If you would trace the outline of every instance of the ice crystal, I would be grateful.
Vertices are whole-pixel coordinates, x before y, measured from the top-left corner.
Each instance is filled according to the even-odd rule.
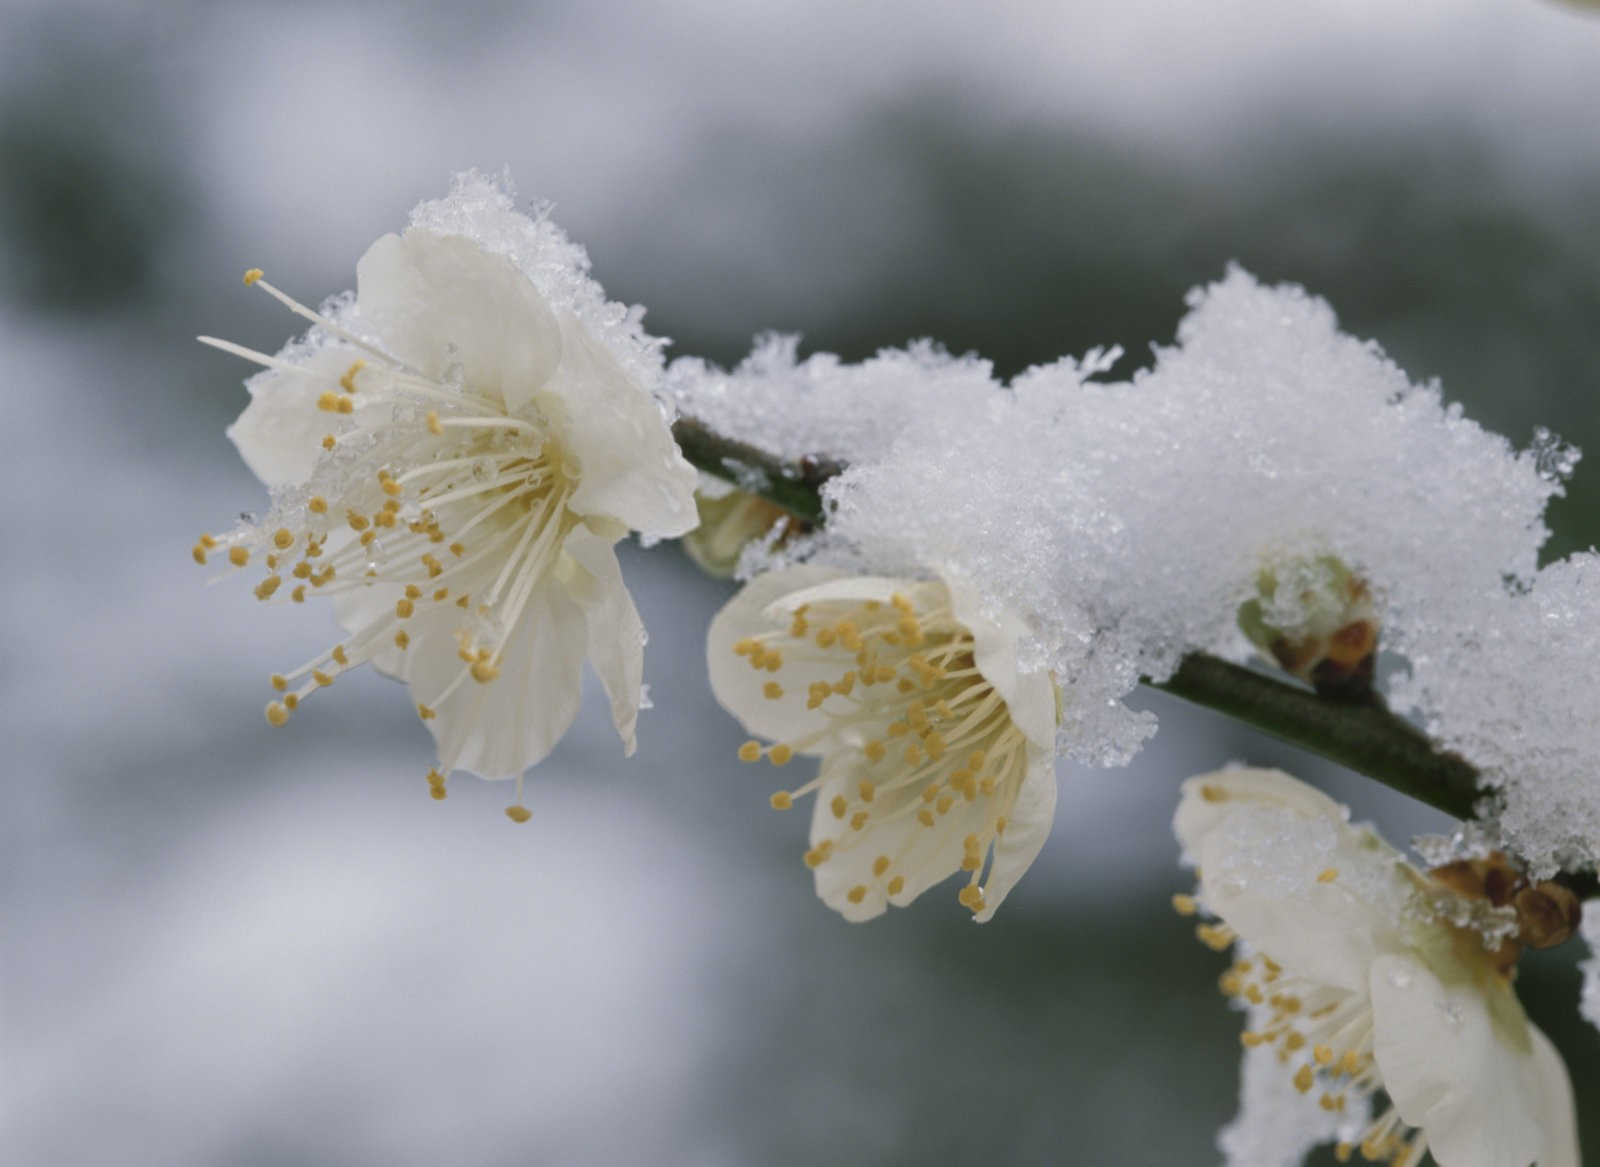
[[[1589,958],[1581,963],[1583,978],[1580,1002],[1581,1014],[1595,1027],[1600,1028],[1600,900],[1590,900],[1584,904],[1581,932],[1589,951]]]
[[[1412,674],[1397,684],[1397,697],[1426,713],[1430,733],[1477,764],[1486,784],[1495,791],[1496,821],[1503,844],[1530,863],[1535,876],[1543,879],[1560,867],[1600,860],[1600,731],[1593,711],[1600,683],[1600,558],[1590,551],[1544,567],[1525,589],[1488,589],[1465,605],[1438,608],[1427,647],[1412,653]]]

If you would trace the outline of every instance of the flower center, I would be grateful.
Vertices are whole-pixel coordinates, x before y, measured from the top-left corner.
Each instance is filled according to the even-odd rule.
[[[763,685],[768,700],[782,700],[787,667],[814,677],[838,670],[832,678],[807,683],[807,708],[824,713],[827,724],[802,739],[765,746],[752,739],[739,748],[739,758],[750,763],[765,755],[772,765],[784,766],[796,752],[828,740],[828,756],[818,776],[799,788],[774,793],[773,807],[787,810],[796,798],[814,792],[843,766],[856,778],[854,787],[834,795],[828,806],[838,831],[805,852],[805,863],[814,869],[870,842],[869,827],[917,823],[894,852],[876,855],[870,870],[890,898],[903,893],[911,854],[950,853],[959,837],[960,866],[970,877],[957,899],[974,913],[983,909],[982,872],[994,841],[1001,835],[1027,768],[1027,743],[1003,699],[976,667],[973,638],[945,604],[921,612],[907,596],[897,593],[887,602],[824,602],[798,607],[788,628],[741,640],[732,648],[757,672],[774,676]],[[859,904],[870,891],[865,883],[850,887],[848,899]]]
[[[540,422],[508,414],[499,396],[423,374],[283,295],[252,270],[245,278],[368,355],[353,361],[333,385],[332,375],[223,342],[209,343],[290,375],[328,378],[329,386],[310,407],[328,415],[322,455],[305,486],[277,492],[267,517],[244,522],[227,536],[201,535],[192,555],[201,565],[220,552],[235,571],[259,561],[266,570],[254,593],[264,602],[303,602],[309,594],[346,597],[351,636],[301,665],[270,678],[280,697],[266,705],[267,721],[280,727],[310,693],[381,653],[395,672],[416,638],[442,630],[454,639],[459,668],[432,692],[417,693],[419,717],[430,721],[450,703],[475,701],[474,686],[494,682],[507,641],[543,576],[556,565],[565,537],[580,521],[565,505],[576,485],[577,469]],[[435,770],[428,775],[432,796],[445,797],[444,777]],[[517,821],[526,819],[519,783],[518,802],[507,811]]]
[[[1325,1111],[1344,1114],[1351,1096],[1368,1099],[1384,1084],[1373,1056],[1373,1012],[1369,996],[1291,975],[1269,957],[1257,954],[1239,959],[1219,978],[1219,990],[1251,1015],[1253,1028],[1240,1033],[1245,1047],[1271,1047],[1300,1094],[1320,1091],[1319,1103]],[[1351,1141],[1340,1141],[1334,1151],[1339,1163],[1348,1162],[1357,1149],[1367,1161],[1390,1163],[1394,1167],[1417,1167],[1428,1149],[1422,1132],[1405,1124],[1391,1104]],[[1225,951],[1238,938],[1233,929],[1222,923],[1201,923],[1195,930],[1200,941],[1216,951]],[[1195,915],[1200,903],[1191,895],[1173,896],[1174,908],[1182,915]],[[1330,881],[1338,875],[1332,867],[1322,874]]]

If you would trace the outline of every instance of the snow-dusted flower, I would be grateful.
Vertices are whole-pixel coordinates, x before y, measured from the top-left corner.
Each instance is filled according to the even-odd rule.
[[[1517,951],[1515,912],[1462,894],[1457,885],[1421,874],[1368,828],[1349,824],[1345,809],[1299,780],[1273,770],[1231,769],[1187,781],[1173,826],[1186,855],[1200,870],[1197,895],[1175,897],[1179,912],[1206,911],[1220,921],[1199,926],[1200,938],[1219,950],[1239,940],[1239,958],[1220,980],[1223,991],[1251,1009],[1254,1027],[1243,1035],[1246,1047],[1272,1047],[1295,1088],[1334,1113],[1360,1106],[1381,1089],[1391,1104],[1337,1151],[1342,1162],[1359,1149],[1366,1158],[1415,1167],[1429,1149],[1442,1167],[1574,1167],[1579,1163],[1571,1089],[1561,1058],[1547,1038],[1526,1019],[1512,986]]]
[[[587,258],[551,223],[518,215],[502,188],[469,174],[447,200],[419,207],[410,230],[378,239],[357,264],[357,291],[314,313],[249,271],[244,279],[314,323],[310,334],[273,357],[207,339],[266,368],[247,383],[253,399],[229,432],[249,466],[273,491],[269,514],[219,538],[202,536],[194,558],[265,570],[255,592],[261,600],[299,602],[316,595],[333,597],[347,639],[271,681],[281,696],[266,706],[268,721],[280,726],[311,692],[366,661],[408,683],[419,714],[436,739],[440,769],[428,774],[433,795],[444,797],[444,774],[458,767],[492,778],[518,777],[518,800],[507,812],[521,822],[520,775],[549,752],[577,715],[581,665],[587,656],[606,687],[616,728],[631,753],[641,692],[643,628],[620,573],[613,545],[631,529],[655,536],[679,535],[694,526],[694,471],[681,457],[651,386],[660,369],[659,345],[640,330],[637,315],[607,301],[586,274]]]
[[[798,753],[821,756],[820,772],[809,783],[773,794],[772,806],[786,810],[796,796],[816,794],[806,864],[814,869],[818,895],[848,919],[860,922],[907,903],[957,870],[968,874],[958,898],[981,921],[988,920],[1044,844],[1054,813],[1055,688],[1047,673],[1019,673],[1016,655],[1020,629],[1013,620],[987,615],[974,589],[940,582],[860,576],[804,564],[754,578],[713,620],[708,639],[709,674],[716,697],[752,733],[776,743],[745,742],[739,757],[784,766]]]

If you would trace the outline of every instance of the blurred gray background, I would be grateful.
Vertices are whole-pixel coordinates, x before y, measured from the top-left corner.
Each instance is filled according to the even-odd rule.
[[[854,358],[922,334],[993,357],[1002,372],[1112,341],[1141,356],[1173,333],[1185,289],[1237,258],[1266,279],[1293,279],[1330,298],[1346,323],[1518,443],[1540,422],[1595,448],[1600,306],[1600,18],[1544,0],[930,5],[787,0],[771,3],[74,3],[0,4],[0,338],[4,375],[0,727],[12,751],[0,837],[0,1160],[8,1164],[1205,1164],[1234,1104],[1238,1023],[1213,988],[1221,964],[1167,908],[1180,876],[1167,824],[1179,779],[1233,758],[1284,766],[1325,785],[1398,839],[1440,826],[1435,815],[1219,719],[1150,695],[1164,731],[1127,771],[1061,769],[1062,803],[1049,848],[994,922],[978,929],[945,893],[862,928],[843,924],[815,900],[802,865],[804,816],[771,814],[763,775],[732,760],[741,733],[708,697],[700,636],[729,588],[700,578],[673,547],[626,554],[624,567],[651,632],[640,754],[625,762],[598,700],[529,784],[533,821],[515,829],[499,814],[509,790],[462,777],[445,804],[425,796],[429,740],[392,684],[363,674],[274,732],[261,719],[267,673],[327,643],[328,612],[260,608],[244,586],[208,589],[187,554],[194,535],[263,500],[221,431],[244,402],[241,363],[192,343],[200,331],[274,350],[296,322],[238,280],[251,264],[310,302],[349,285],[361,251],[464,166],[511,167],[525,197],[551,199],[614,298],[642,302],[678,351],[735,361],[756,330],[781,326]],[[1577,1021],[1572,947],[1525,963],[1525,1001],[1570,1059],[1590,1148],[1600,1148],[1600,1037]],[[1586,465],[1554,515],[1559,553],[1595,541],[1600,472]]]

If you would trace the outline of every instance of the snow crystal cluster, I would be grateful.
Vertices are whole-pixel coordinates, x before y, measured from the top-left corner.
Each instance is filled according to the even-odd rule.
[[[1415,673],[1399,690],[1441,740],[1480,764],[1501,799],[1505,840],[1542,866],[1595,857],[1600,828],[1600,722],[1589,716],[1600,659],[1588,629],[1600,629],[1600,573],[1588,555],[1539,571],[1545,512],[1577,456],[1546,434],[1522,452],[1445,401],[1437,384],[1415,384],[1373,344],[1343,334],[1329,305],[1294,286],[1266,287],[1238,268],[1192,295],[1175,343],[1128,380],[1110,380],[1115,351],[1035,368],[1002,385],[985,362],[920,345],[850,366],[824,354],[797,361],[793,338],[767,338],[732,374],[680,360],[668,376],[678,408],[716,429],[783,455],[831,455],[849,464],[824,490],[831,511],[824,531],[800,553],[859,571],[948,577],[975,583],[992,607],[1017,613],[1031,630],[1023,665],[1051,670],[1062,688],[1061,750],[1081,762],[1125,763],[1154,729],[1154,718],[1123,703],[1140,678],[1165,679],[1191,650],[1250,659],[1235,617],[1265,571],[1292,578],[1298,566],[1332,555],[1369,582],[1386,650],[1403,655]],[[1294,589],[1280,589],[1275,605],[1294,607]]]

